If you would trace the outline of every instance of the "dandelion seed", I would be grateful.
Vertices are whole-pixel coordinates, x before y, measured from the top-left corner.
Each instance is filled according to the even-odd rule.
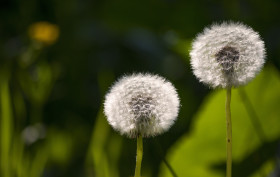
[[[177,118],[179,107],[179,99],[176,91],[173,85],[160,76],[147,74],[133,74],[129,76],[125,76],[115,83],[105,98],[104,108],[105,114],[109,123],[113,128],[121,133],[126,135],[131,138],[136,138],[140,134],[144,137],[154,136],[162,133],[168,130]]]
[[[230,22],[228,23],[216,24],[204,29],[202,33],[197,36],[192,45],[192,49],[190,53],[191,59],[191,63],[194,74],[200,81],[211,86],[212,88],[219,87],[225,88],[232,87],[236,87],[246,84],[253,79],[263,66],[264,62],[265,54],[264,42],[260,38],[259,34],[249,27],[240,23],[234,23]]]
[[[257,32],[253,31],[251,28],[240,23],[223,23],[220,25],[214,25],[209,28],[206,28],[202,33],[197,36],[192,45],[192,49],[190,53],[192,66],[194,74],[200,81],[213,87],[213,88],[218,87],[226,88],[226,107],[227,141],[227,159],[226,176],[231,177],[232,173],[232,136],[231,113],[230,109],[231,95],[231,88],[246,84],[256,76],[263,66],[265,55],[264,43],[260,38]]]

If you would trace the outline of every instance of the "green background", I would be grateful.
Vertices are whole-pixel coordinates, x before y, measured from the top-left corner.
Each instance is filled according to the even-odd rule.
[[[169,164],[179,177],[216,177],[225,176],[225,115],[224,110],[225,90],[212,90],[199,82],[192,73],[189,60],[189,52],[192,39],[207,26],[215,22],[231,21],[241,21],[259,32],[265,43],[267,54],[266,63],[262,72],[247,86],[233,90],[232,101],[233,143],[233,177],[253,176],[258,177],[280,177],[280,73],[280,19],[279,14],[280,0],[226,0],[222,1],[200,0],[193,1],[173,0],[121,0],[117,1],[85,0],[2,0],[0,7],[0,140],[1,177],[65,177],[84,177],[128,177],[134,174],[136,151],[136,140],[122,137],[109,126],[103,114],[103,106],[104,96],[114,81],[122,75],[137,72],[148,72],[161,75],[171,81],[177,89],[182,103],[178,119],[170,131],[157,137],[144,139],[144,154],[142,166],[142,175],[146,177],[158,177],[172,176],[165,162]],[[32,50],[33,42],[28,35],[28,29],[34,22],[45,21],[58,25],[60,32],[58,40],[52,45],[46,46],[39,50]],[[26,67],[21,66],[23,57],[30,49],[32,53],[32,62]]]

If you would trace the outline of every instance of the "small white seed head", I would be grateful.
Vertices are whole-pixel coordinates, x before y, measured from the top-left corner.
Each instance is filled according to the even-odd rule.
[[[203,32],[199,34],[193,42],[190,54],[192,68],[195,76],[202,82],[209,85],[214,88],[219,87],[223,88],[236,87],[247,84],[248,82],[252,80],[261,69],[265,61],[265,52],[264,43],[260,38],[259,34],[249,27],[240,23],[227,22],[220,24],[215,24],[207,28],[205,28]]]
[[[140,134],[144,137],[156,136],[168,130],[173,124],[177,117],[179,109],[179,99],[176,90],[172,84],[160,76],[148,74],[134,74],[123,77],[115,83],[105,97],[104,108],[105,114],[110,125],[116,130],[130,138],[135,138]]]

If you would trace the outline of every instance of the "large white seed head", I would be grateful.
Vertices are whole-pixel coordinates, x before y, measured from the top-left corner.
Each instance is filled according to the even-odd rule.
[[[172,84],[160,76],[147,74],[133,74],[128,76],[123,77],[115,83],[105,97],[104,108],[105,114],[110,125],[116,130],[130,138],[135,138],[140,134],[144,137],[156,136],[168,130],[177,118],[179,109],[179,99],[176,90]]]
[[[261,69],[265,61],[265,50],[264,43],[260,38],[259,34],[249,27],[240,23],[227,22],[229,23],[216,24],[204,29],[204,31],[198,35],[192,44],[192,48],[190,54],[192,68],[195,76],[202,82],[209,85],[214,88],[219,87],[223,88],[236,87],[247,84],[248,82],[252,80]]]

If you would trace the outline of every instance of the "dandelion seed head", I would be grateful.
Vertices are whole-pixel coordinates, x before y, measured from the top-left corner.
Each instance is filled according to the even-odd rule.
[[[105,114],[110,125],[116,130],[130,138],[135,138],[139,133],[144,137],[156,136],[168,130],[173,124],[177,117],[179,109],[179,99],[176,90],[172,84],[160,76],[148,74],[134,74],[123,77],[115,83],[105,97],[104,108]]]
[[[190,52],[192,68],[195,76],[202,82],[209,85],[214,88],[217,87],[225,88],[234,86],[235,87],[246,84],[253,79],[263,66],[264,62],[265,54],[264,42],[260,38],[259,34],[249,27],[240,23],[227,22],[229,23],[215,24],[207,28],[205,28],[203,32],[199,34],[193,42],[191,52]]]

